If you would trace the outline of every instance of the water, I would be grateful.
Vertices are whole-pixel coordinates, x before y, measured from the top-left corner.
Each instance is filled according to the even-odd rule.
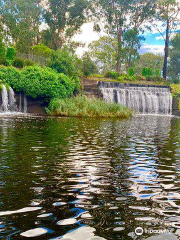
[[[170,92],[170,88],[169,87],[145,86],[130,84],[108,83],[100,83],[100,89],[102,93],[104,99],[108,102],[116,102],[122,104],[122,105],[135,110],[138,112],[145,114],[147,113],[154,114],[162,114],[171,115],[172,113],[172,96]]]
[[[7,89],[5,85],[2,85],[3,88],[1,92],[0,93],[0,113],[16,111],[17,110],[16,107],[16,103],[14,91],[10,86],[9,90]]]
[[[17,106],[16,99],[16,97],[14,91],[11,87],[8,90],[5,85],[2,85],[3,88],[1,92],[0,93],[0,116],[5,114],[8,115],[17,115],[22,113],[22,112],[26,114],[28,111],[27,102],[27,98],[24,94],[20,93],[19,96],[19,106]]]
[[[142,227],[148,229],[169,229],[179,236],[180,218],[180,119],[166,116],[145,116],[141,115],[128,120],[101,120],[83,119],[27,117],[9,118],[0,118],[0,239],[25,239],[29,237],[42,240],[48,239],[79,240],[115,240],[146,239],[154,234],[145,233],[141,236],[137,237],[134,232],[136,227]]]

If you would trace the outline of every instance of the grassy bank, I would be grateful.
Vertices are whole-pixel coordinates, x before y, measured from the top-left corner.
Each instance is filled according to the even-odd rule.
[[[121,118],[127,118],[131,116],[132,114],[131,110],[127,109],[127,108],[115,103],[108,103],[102,100],[98,99],[90,99],[83,95],[79,95],[77,96],[72,98],[66,99],[55,99],[51,100],[49,107],[47,110],[47,113],[54,116],[78,117],[102,117]]]

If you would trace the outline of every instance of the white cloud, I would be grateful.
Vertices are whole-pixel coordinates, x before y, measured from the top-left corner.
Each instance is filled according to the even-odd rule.
[[[164,45],[157,45],[143,44],[140,50],[139,51],[140,54],[148,53],[151,52],[149,53],[159,54],[163,54],[164,52]]]

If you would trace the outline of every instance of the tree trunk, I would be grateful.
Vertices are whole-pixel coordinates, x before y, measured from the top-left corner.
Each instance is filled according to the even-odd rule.
[[[165,53],[164,58],[163,73],[163,78],[166,79],[167,79],[167,65],[168,61],[169,47],[169,30],[170,26],[169,19],[167,19],[166,35],[165,44]]]
[[[118,33],[118,45],[117,56],[117,60],[116,71],[120,73],[121,71],[121,57],[122,43],[122,37],[123,31],[122,33],[122,29],[121,27]]]

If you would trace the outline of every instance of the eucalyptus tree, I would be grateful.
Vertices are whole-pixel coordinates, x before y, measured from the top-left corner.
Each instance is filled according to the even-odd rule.
[[[88,12],[90,4],[90,1],[86,0],[48,0],[48,4],[45,11],[44,17],[47,25],[47,29],[43,31],[44,41],[49,47],[55,49],[59,49],[70,39],[71,39],[74,34],[79,30],[83,23],[87,20]]]
[[[117,39],[117,52],[116,65],[116,69],[119,73],[121,70],[121,63],[123,52],[123,35],[127,30],[132,29],[138,34],[142,30],[143,26],[154,13],[156,0],[96,0],[94,4],[96,11],[96,15],[99,21],[99,22],[95,24],[95,29],[99,31],[104,31],[109,37]],[[132,45],[133,49],[134,47],[135,41]]]
[[[175,32],[178,26],[179,28],[180,24],[180,4],[179,0],[159,0],[157,6],[157,16],[158,24],[154,24],[157,29],[162,36],[165,42],[165,48],[164,52],[165,52],[164,56],[163,75],[163,76],[166,80],[167,76],[167,69],[169,50],[170,38],[171,34]]]
[[[28,52],[30,48],[32,45],[37,43],[39,36],[39,27],[41,23],[42,11],[42,9],[40,5],[41,1],[39,0],[0,0],[0,27],[3,37],[3,41],[15,45],[17,49],[21,52]]]
[[[168,71],[170,75],[171,76],[175,78],[179,78],[180,80],[180,33],[177,33],[171,41],[170,45],[171,45],[169,53],[170,60],[169,65],[169,71]]]
[[[116,70],[116,56],[117,44],[117,40],[115,39],[113,39],[107,36],[104,36],[99,39],[100,40],[94,41],[90,44],[89,45],[90,54],[96,63],[98,67],[102,73],[106,73],[108,71]]]

